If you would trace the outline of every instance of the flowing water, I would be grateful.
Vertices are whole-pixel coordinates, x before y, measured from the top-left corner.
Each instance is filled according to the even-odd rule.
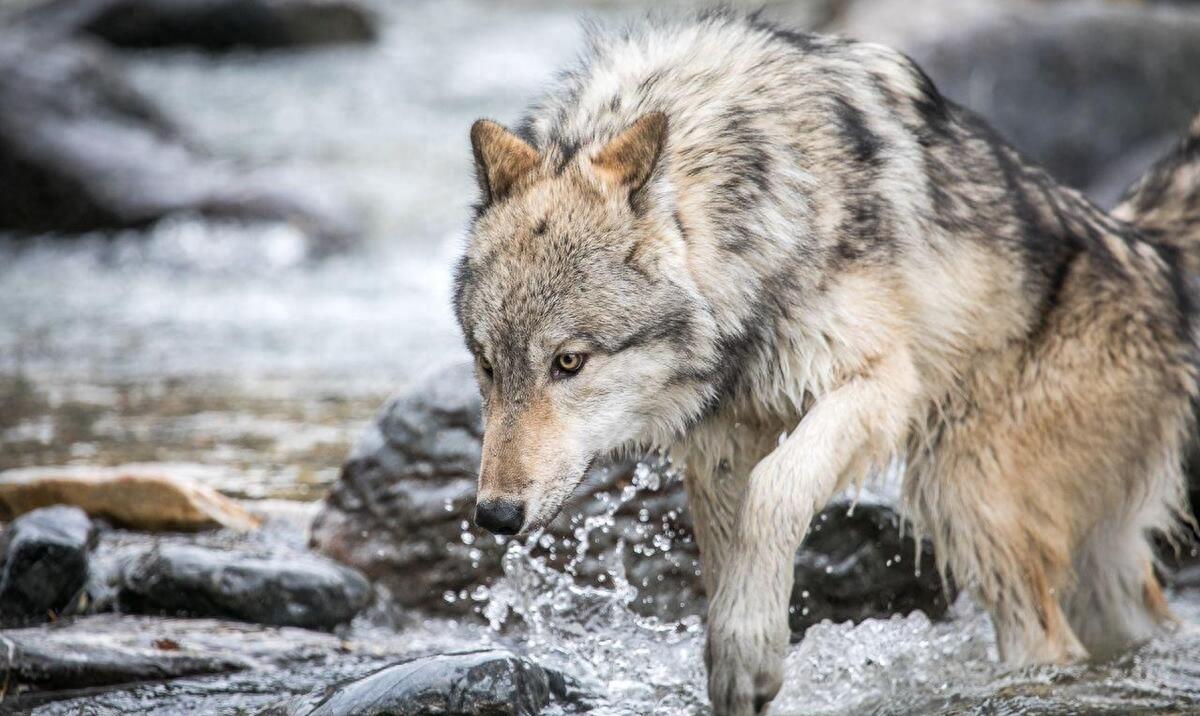
[[[1000,664],[989,618],[964,594],[943,621],[932,622],[922,613],[863,621],[859,625],[823,623],[809,629],[802,642],[792,647],[786,660],[785,683],[771,714],[820,714],[830,716],[924,714],[1191,714],[1200,713],[1200,631],[1188,626],[1109,663],[1005,671]],[[707,712],[702,661],[703,629],[697,616],[670,623],[638,615],[628,608],[637,594],[618,569],[611,573],[611,587],[579,586],[568,572],[549,569],[530,547],[513,543],[504,558],[505,578],[490,589],[474,592],[493,631],[507,635],[543,663],[573,675],[596,699],[589,703],[590,712],[607,716],[642,714],[690,714]],[[1172,604],[1184,621],[1200,622],[1200,594],[1173,593]],[[601,515],[576,534],[579,550],[587,550],[587,534],[608,524]],[[630,488],[613,503],[636,498],[636,490]],[[655,540],[667,551],[671,544]]]
[[[303,238],[287,227],[170,219],[145,230],[65,237],[0,238],[0,467],[145,463],[188,473],[242,499],[316,500],[333,478],[348,446],[385,396],[425,369],[463,357],[449,308],[449,271],[474,194],[466,132],[471,120],[484,114],[509,123],[580,45],[579,8],[549,3],[464,0],[395,3],[376,1],[386,27],[378,45],[295,53],[209,55],[175,51],[126,54],[123,61],[133,81],[204,145],[230,162],[277,166],[347,197],[365,219],[366,239],[353,251],[317,260],[307,257]],[[987,617],[963,599],[948,620],[932,623],[921,614],[849,625],[817,625],[788,655],[786,684],[773,714],[1200,713],[1200,639],[1188,629],[1110,663],[1004,673],[999,667]],[[505,579],[463,596],[477,602],[482,623],[396,620],[384,608],[359,619],[343,638],[410,651],[470,647],[487,642],[512,644],[579,680],[597,714],[705,713],[701,624],[694,617],[675,624],[639,616],[628,608],[637,591],[617,572],[602,587],[582,586],[514,543],[504,559]],[[1179,614],[1200,623],[1200,594],[1182,592],[1171,595]],[[130,713],[161,712],[150,695],[141,693],[112,707]],[[274,537],[302,545],[305,509]],[[631,4],[595,3],[586,10],[605,19],[631,12]],[[589,533],[606,528],[603,515],[582,526],[574,550],[585,549]],[[303,689],[315,682],[299,672],[279,689]],[[349,658],[340,676],[368,667]]]

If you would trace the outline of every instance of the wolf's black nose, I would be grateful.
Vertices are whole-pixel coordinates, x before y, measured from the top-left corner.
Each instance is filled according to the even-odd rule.
[[[512,502],[500,500],[479,502],[477,506],[474,521],[479,526],[495,534],[502,535],[513,535],[519,532],[524,523],[524,509],[522,505]]]

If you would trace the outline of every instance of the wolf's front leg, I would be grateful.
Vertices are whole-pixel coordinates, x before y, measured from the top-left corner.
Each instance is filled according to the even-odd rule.
[[[793,581],[793,558],[815,512],[852,478],[894,454],[905,435],[917,389],[916,372],[902,354],[876,360],[869,372],[862,372],[819,400],[793,433],[753,468],[737,518],[733,546],[710,604],[706,660],[709,671],[709,693],[717,716],[747,716],[763,713],[782,685],[782,665],[789,639],[787,608]]]
[[[700,552],[702,581],[707,595],[711,600],[729,567],[731,558],[735,548],[734,539],[737,527],[738,508],[742,501],[750,467],[738,471],[731,460],[721,460],[720,464],[713,465],[689,463],[685,485],[694,534]]]

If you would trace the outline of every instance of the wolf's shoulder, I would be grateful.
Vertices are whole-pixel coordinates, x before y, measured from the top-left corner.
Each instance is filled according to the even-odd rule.
[[[561,137],[585,141],[590,137],[612,135],[647,111],[663,111],[673,118],[702,117],[723,113],[769,111],[783,106],[803,108],[805,98],[847,95],[851,88],[883,83],[892,93],[906,97],[926,93],[929,82],[909,58],[890,48],[837,36],[794,30],[770,22],[758,16],[725,9],[692,14],[649,16],[618,29],[588,28],[586,48],[576,61],[561,71],[550,89],[530,109],[521,127],[524,137],[533,142]]]
[[[687,14],[652,14],[631,22],[620,29],[607,29],[593,24],[587,31],[587,50],[581,58],[580,68],[584,70],[611,63],[618,64],[637,63],[688,66],[716,66],[737,56],[757,63],[765,56],[807,55],[811,57],[844,54],[850,57],[857,48],[869,45],[848,38],[792,29],[765,19],[758,13],[743,13],[728,9],[716,9]]]

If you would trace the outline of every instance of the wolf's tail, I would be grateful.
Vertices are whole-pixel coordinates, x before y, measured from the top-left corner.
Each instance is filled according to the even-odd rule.
[[[1188,133],[1171,153],[1162,158],[1128,190],[1112,213],[1116,217],[1136,225],[1156,240],[1179,248],[1188,262],[1191,276],[1200,276],[1200,114],[1193,119]]]

